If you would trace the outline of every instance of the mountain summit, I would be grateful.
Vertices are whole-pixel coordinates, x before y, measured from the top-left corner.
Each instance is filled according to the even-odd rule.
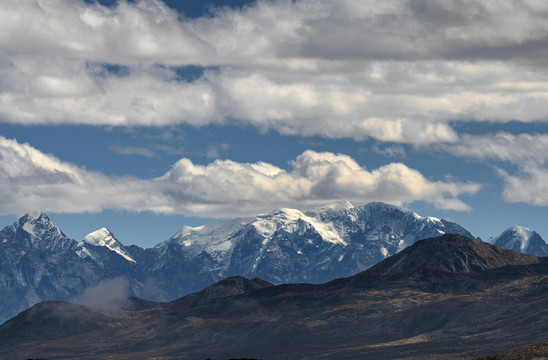
[[[491,244],[502,248],[509,249],[526,253],[537,256],[545,257],[548,256],[548,244],[543,240],[539,234],[532,230],[521,226],[514,225],[504,231],[503,233],[498,236],[488,239],[487,242]]]
[[[20,218],[11,225],[3,229],[0,233],[0,238],[3,239],[4,247],[9,246],[19,251],[23,251],[27,248],[55,250],[60,250],[71,246],[75,241],[68,238],[58,227],[54,225],[45,213],[28,213]]]
[[[104,227],[85,236],[82,241],[79,245],[84,245],[81,243],[85,243],[96,246],[103,246],[118,254],[127,260],[131,262],[136,262],[128,253],[123,246],[108,229]]]
[[[294,282],[306,282],[319,283],[354,274],[364,270],[419,240],[447,233],[455,233],[470,237],[473,235],[458,224],[432,217],[423,217],[407,209],[378,202],[355,207],[349,201],[325,206],[316,210],[305,212],[295,209],[284,208],[254,217],[207,224],[196,228],[185,227],[170,239],[156,246],[150,255],[155,257],[156,267],[146,271],[161,283],[171,283],[171,289],[181,291],[172,280],[178,270],[173,268],[173,264],[179,263],[197,274],[205,274],[205,269],[216,279],[237,275],[253,278],[258,277],[273,283]],[[188,278],[185,285],[181,283],[181,287],[191,283]],[[165,299],[172,297],[174,293],[168,295]]]

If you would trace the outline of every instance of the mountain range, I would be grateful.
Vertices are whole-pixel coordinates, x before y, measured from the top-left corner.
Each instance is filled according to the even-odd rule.
[[[162,359],[217,359],[240,358],[282,359],[291,358],[308,359],[329,358],[354,359],[459,359],[491,354],[533,342],[545,341],[548,330],[548,259],[500,248],[459,235],[448,234],[438,237],[421,240],[363,272],[321,284],[291,284],[275,285],[259,278],[249,279],[241,276],[229,277],[202,290],[170,302],[152,302],[134,298],[112,301],[108,310],[63,302],[41,302],[0,326],[0,357],[40,358],[117,359],[151,358]]]
[[[354,206],[348,202],[342,202],[304,213],[295,209],[282,209],[254,217],[211,223],[198,227],[184,227],[172,237],[151,248],[145,249],[135,246],[124,246],[106,227],[93,232],[80,241],[70,239],[52,223],[46,214],[27,214],[0,232],[0,323],[42,300],[58,300],[82,302],[90,298],[87,290],[108,298],[110,290],[101,295],[101,285],[117,281],[117,296],[134,296],[155,301],[169,301],[202,289],[224,278],[237,275],[252,278],[258,277],[274,284],[297,282],[320,283],[355,274],[404,249],[418,240],[449,233],[472,237],[471,233],[458,224],[433,217],[423,217],[407,209],[381,203],[371,203],[361,206]],[[542,255],[548,246],[535,232],[516,231],[507,236],[503,234],[492,242],[502,247],[519,245],[519,250]]]

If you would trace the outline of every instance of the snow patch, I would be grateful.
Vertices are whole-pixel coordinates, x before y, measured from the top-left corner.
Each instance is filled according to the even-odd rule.
[[[34,225],[28,222],[25,222],[23,225],[23,230],[30,234],[31,235],[35,237],[38,237],[36,233],[35,234],[35,229]]]
[[[84,248],[86,247],[82,247],[76,251],[76,254],[81,258],[83,258],[88,257],[93,258],[91,254],[88,249]]]
[[[305,230],[311,227],[313,227],[323,240],[330,243],[347,245],[333,225],[332,223],[322,222],[319,219],[305,215],[302,211],[294,209],[283,208],[270,214],[258,216],[252,224],[257,232],[265,238],[271,238],[274,233],[279,230],[283,230],[289,233],[297,233],[301,230]]]

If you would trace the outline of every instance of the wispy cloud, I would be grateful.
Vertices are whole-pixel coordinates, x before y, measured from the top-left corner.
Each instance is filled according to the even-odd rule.
[[[445,150],[455,155],[480,159],[491,159],[509,162],[513,164],[521,166],[530,165],[542,165],[548,163],[548,134],[541,133],[535,134],[514,134],[506,132],[499,132],[495,134],[481,135],[463,135],[458,143],[442,146]]]
[[[221,157],[221,155],[227,152],[230,147],[230,145],[225,143],[221,143],[221,144],[210,145],[207,150],[205,155],[209,158],[215,159]]]
[[[242,124],[290,135],[362,139],[370,137],[383,141],[418,144],[457,142],[459,138],[448,121],[543,121],[547,120],[548,73],[543,62],[548,48],[548,4],[543,2],[506,0],[494,3],[479,1],[451,2],[423,1],[365,1],[343,0],[258,1],[252,6],[236,10],[225,8],[216,10],[212,17],[193,19],[182,17],[158,0],[120,1],[114,8],[70,0],[32,1],[5,0],[0,6],[0,84],[0,120],[30,124],[59,123],[129,126],[166,126],[183,123],[199,126],[206,124]],[[189,64],[205,70],[195,79],[181,79],[176,70]]]
[[[504,179],[503,199],[509,202],[523,202],[539,206],[548,206],[548,157],[548,134],[528,134],[524,133],[516,135],[506,132],[500,132],[495,134],[481,135],[464,135],[458,143],[443,146],[444,150],[456,156],[473,158],[481,160],[493,160],[514,165],[517,171],[505,170],[496,167],[497,174]]]
[[[110,177],[98,172],[92,172],[76,165],[64,162],[53,156],[45,154],[27,144],[0,137],[0,195],[3,199],[0,205],[0,214],[19,214],[32,210],[75,213],[100,211],[106,209],[114,209],[216,217],[227,217],[256,214],[280,207],[292,206],[303,209],[325,204],[331,201],[349,199],[356,202],[382,201],[398,204],[405,204],[417,201],[424,201],[442,209],[469,210],[469,206],[460,199],[461,195],[473,194],[480,190],[480,184],[429,180],[418,171],[400,163],[391,163],[369,171],[347,155],[324,152],[305,151],[291,162],[288,171],[265,162],[241,163],[229,160],[216,160],[206,165],[195,164],[189,159],[183,158],[177,162],[161,177],[149,179],[130,177]]]
[[[374,145],[372,148],[373,151],[384,156],[392,158],[398,158],[402,159],[406,157],[406,152],[403,146],[399,145],[394,145],[383,147],[379,147],[381,146]]]
[[[162,144],[152,144],[145,146],[131,146],[117,145],[115,144],[108,147],[109,150],[118,154],[125,155],[137,155],[146,157],[151,158],[158,156],[158,153],[166,153],[170,155],[180,155],[184,154],[184,150],[181,148],[171,146]]]
[[[122,155],[138,155],[147,157],[151,158],[155,157],[155,155],[154,151],[149,148],[143,147],[124,146],[118,145],[111,145],[110,147],[109,145],[109,150]]]

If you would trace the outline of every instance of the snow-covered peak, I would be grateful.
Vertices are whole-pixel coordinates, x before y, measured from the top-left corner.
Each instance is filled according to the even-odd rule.
[[[127,260],[131,262],[136,262],[125,250],[122,245],[114,236],[108,229],[104,227],[85,236],[82,241],[91,245],[98,246],[103,246],[115,252]]]
[[[488,239],[487,242],[494,245],[506,248],[515,249],[520,251],[525,252],[529,246],[530,241],[535,232],[528,228],[516,225],[513,225],[498,236]]]
[[[185,226],[180,230],[176,234],[166,241],[156,245],[156,248],[163,247],[170,243],[177,243],[186,247],[193,246],[198,252],[206,248],[213,250],[226,250],[232,247],[231,236],[252,220],[249,218],[238,218],[231,221],[214,222],[196,227]]]

